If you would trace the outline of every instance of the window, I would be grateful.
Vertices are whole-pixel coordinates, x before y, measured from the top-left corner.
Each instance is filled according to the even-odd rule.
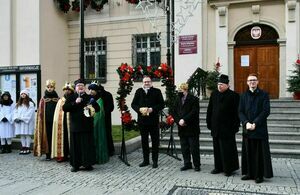
[[[85,79],[92,80],[98,80],[103,83],[106,82],[107,57],[106,55],[107,47],[106,38],[97,38],[93,39],[86,39],[85,42],[85,58],[84,75]]]
[[[140,65],[145,66],[153,66],[157,67],[160,65],[161,61],[161,48],[160,42],[157,38],[157,34],[146,34],[144,35],[135,35],[133,39],[133,64],[136,66]]]

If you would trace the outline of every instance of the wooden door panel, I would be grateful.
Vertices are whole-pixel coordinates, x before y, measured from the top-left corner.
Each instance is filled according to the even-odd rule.
[[[235,83],[234,88],[236,92],[241,93],[248,89],[246,82],[247,76],[251,73],[257,73],[259,77],[259,87],[263,89],[268,92],[271,98],[279,98],[279,49],[277,45],[254,45],[252,46],[239,46],[234,49],[234,75]],[[249,55],[249,67],[241,67],[241,55]]]

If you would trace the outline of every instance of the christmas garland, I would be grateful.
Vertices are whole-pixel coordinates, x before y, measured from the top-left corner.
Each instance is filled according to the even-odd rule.
[[[166,106],[171,107],[175,98],[176,94],[175,90],[176,86],[174,84],[173,70],[167,64],[163,63],[157,68],[150,66],[139,66],[134,68],[126,63],[122,63],[117,70],[120,79],[119,83],[119,87],[117,92],[118,96],[117,95],[116,99],[118,103],[117,105],[121,113],[121,119],[123,127],[127,130],[137,130],[137,124],[136,120],[132,119],[132,116],[126,103],[126,98],[131,92],[133,88],[134,82],[136,80],[140,80],[144,75],[148,75],[153,79],[161,79],[162,85],[166,87]]]
[[[59,9],[65,13],[67,13],[70,9],[72,6],[72,10],[78,12],[80,12],[80,0],[75,0],[70,2],[70,0],[57,0],[58,5]],[[103,8],[104,4],[108,3],[108,0],[84,0],[84,9],[85,11],[88,6],[91,6],[91,8],[97,11],[101,11]]]

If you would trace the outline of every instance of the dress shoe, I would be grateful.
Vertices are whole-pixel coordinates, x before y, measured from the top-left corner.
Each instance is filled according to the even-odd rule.
[[[75,172],[79,171],[79,169],[75,167],[72,167],[71,170],[71,172]]]
[[[250,180],[252,178],[248,175],[246,175],[242,177],[241,180]]]
[[[94,169],[92,166],[88,166],[83,168],[85,169],[83,170],[90,171]]]
[[[211,172],[211,174],[216,174],[221,173],[221,171],[217,169],[213,169]]]
[[[146,161],[142,162],[143,163],[139,164],[139,167],[144,167],[149,165],[149,162],[144,162]]]
[[[256,178],[255,181],[255,183],[262,183],[263,182],[263,178]]]
[[[200,167],[196,167],[193,169],[197,172],[198,172],[202,169]]]
[[[153,166],[151,167],[156,168],[158,167],[158,163],[153,163]]]
[[[184,166],[180,168],[180,171],[185,171],[189,169],[192,169],[192,166]]]
[[[232,175],[231,171],[230,173],[224,173],[224,175],[228,177]]]

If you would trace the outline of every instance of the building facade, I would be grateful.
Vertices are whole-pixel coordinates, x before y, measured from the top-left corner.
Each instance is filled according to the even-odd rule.
[[[287,84],[286,80],[291,71],[299,53],[299,1],[292,0],[174,0],[174,23],[170,23],[175,33],[171,41],[175,48],[174,56],[175,84],[186,82],[192,73],[199,67],[205,70],[212,70],[218,60],[221,65],[221,73],[230,75],[231,88],[239,92],[246,90],[246,75],[253,72],[258,73],[260,78],[260,86],[269,92],[272,98],[290,97],[292,95],[286,92]],[[73,81],[80,77],[79,49],[80,45],[80,31],[79,12],[69,10],[68,14],[60,10],[57,1],[47,0],[1,0],[0,5],[0,21],[2,25],[0,29],[0,67],[29,66],[35,65],[40,67],[40,80],[38,80],[41,90],[36,93],[43,93],[45,80],[54,79],[57,83],[57,91],[62,94],[60,87],[67,81]],[[158,4],[148,0],[142,5],[130,4],[125,0],[109,0],[100,12],[88,7],[85,12],[85,64],[83,72],[86,79],[90,81],[97,80],[116,98],[119,80],[116,70],[121,63],[127,63],[134,66],[139,64],[156,66],[167,61],[166,6],[164,1]],[[113,124],[120,124],[120,114],[116,107],[113,114]],[[135,89],[142,85],[137,81],[132,92],[127,100],[130,104]],[[18,79],[25,82],[24,76],[21,72]],[[24,85],[20,85],[15,90],[16,95]],[[155,82],[154,86],[162,88],[160,82]],[[4,70],[0,76],[6,79]],[[1,87],[6,84],[1,80]]]

